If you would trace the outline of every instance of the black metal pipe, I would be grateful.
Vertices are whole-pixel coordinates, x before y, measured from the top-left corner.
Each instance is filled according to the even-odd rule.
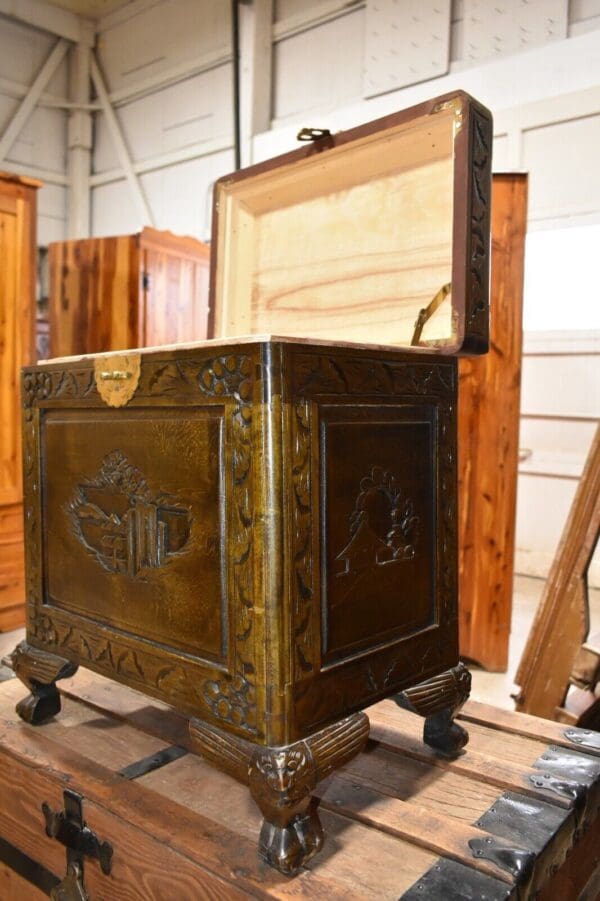
[[[235,171],[239,170],[241,166],[241,139],[240,116],[240,62],[239,39],[239,15],[238,0],[232,0],[231,4],[232,22],[232,46],[233,68],[233,114],[234,136],[234,153]]]

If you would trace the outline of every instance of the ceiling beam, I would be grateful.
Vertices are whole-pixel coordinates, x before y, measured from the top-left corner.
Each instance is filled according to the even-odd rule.
[[[42,0],[0,0],[0,14],[75,43],[81,42],[93,47],[94,39],[94,23],[70,11],[53,5]]]
[[[59,39],[40,70],[35,80],[0,138],[0,168],[14,143],[20,134],[49,82],[66,54],[69,44],[65,39]]]
[[[133,166],[132,160],[119,121],[110,101],[104,79],[93,52],[90,57],[90,68],[92,80],[105,117],[108,128],[121,166],[134,196],[143,225],[154,225],[152,214],[141,185]]]

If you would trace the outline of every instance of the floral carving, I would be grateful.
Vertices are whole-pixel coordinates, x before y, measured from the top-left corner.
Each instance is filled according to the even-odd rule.
[[[234,396],[240,405],[243,418],[249,417],[250,413],[248,406],[251,402],[253,389],[252,372],[252,361],[250,357],[244,355],[240,356],[230,355],[211,359],[203,365],[198,377],[198,382],[201,390],[216,397],[223,396]]]
[[[338,566],[335,575],[339,578],[375,566],[386,566],[401,563],[415,557],[419,525],[419,518],[415,514],[412,500],[404,495],[394,476],[380,467],[374,466],[369,475],[361,481],[360,490],[350,521],[350,540],[336,558]]]
[[[253,729],[255,725],[255,688],[244,676],[237,674],[230,680],[207,680],[203,687],[203,697],[214,716],[221,720],[240,727]]]

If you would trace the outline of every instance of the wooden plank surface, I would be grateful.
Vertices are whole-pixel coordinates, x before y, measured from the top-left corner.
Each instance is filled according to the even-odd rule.
[[[48,897],[47,893],[38,888],[7,865],[0,861],[0,898],[4,901],[45,901]]]
[[[419,740],[423,721],[386,700],[369,709],[373,738],[364,752],[319,786],[320,814],[327,836],[325,848],[295,879],[288,880],[257,860],[256,845],[261,818],[246,788],[190,753],[130,780],[119,773],[126,764],[184,739],[185,721],[178,713],[132,690],[83,670],[65,683],[67,695],[61,715],[43,727],[33,728],[17,720],[13,703],[25,690],[15,679],[0,685],[0,837],[10,834],[12,843],[54,873],[64,874],[64,848],[44,836],[40,805],[42,800],[59,807],[66,784],[85,795],[85,818],[101,839],[108,838],[115,844],[114,872],[106,878],[94,862],[86,868],[86,885],[93,899],[161,899],[175,896],[182,899],[247,897],[349,899],[398,899],[436,868],[441,860],[490,880],[499,897],[516,897],[515,876],[498,859],[475,856],[469,842],[498,838],[487,824],[491,812],[507,788],[555,813],[561,825],[538,855],[524,900],[539,890],[544,901],[554,898],[547,888],[555,868],[568,892],[578,892],[591,877],[600,849],[598,816],[583,831],[584,851],[567,855],[575,838],[575,814],[566,799],[522,784],[555,737],[553,723],[543,735],[534,734],[531,717],[515,717],[517,725],[507,731],[484,705],[466,705],[472,721],[468,750],[453,762],[432,755]],[[514,853],[527,839],[522,835],[509,843]],[[570,858],[576,861],[578,872],[568,871]]]
[[[50,245],[49,254],[50,294],[49,301],[51,357],[125,349],[136,345],[138,336],[138,300],[140,272],[139,243],[135,235],[55,242]]]
[[[527,176],[523,174],[493,175],[492,200],[492,241],[490,307],[490,350],[486,356],[459,359],[458,448],[459,494],[459,610],[460,654],[489,670],[507,671],[513,588],[522,338],[522,308],[525,236],[527,209]]]
[[[479,702],[469,701],[462,710],[461,717],[467,724],[474,723],[482,723],[496,729],[503,734],[498,739],[503,741],[505,735],[510,734],[530,737],[567,748],[580,747],[588,754],[600,756],[600,748],[594,746],[589,743],[584,744],[586,739],[585,730],[573,730],[562,724],[525,713],[508,711]],[[569,738],[567,733],[576,736],[575,740]]]

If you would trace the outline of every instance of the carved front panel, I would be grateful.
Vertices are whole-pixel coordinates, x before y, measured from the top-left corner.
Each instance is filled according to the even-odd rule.
[[[320,411],[321,521],[322,568],[321,589],[322,662],[326,666],[359,652],[432,625],[435,619],[434,600],[435,542],[435,465],[433,447],[435,436],[435,408],[423,406],[387,407],[382,406],[323,406]]]
[[[47,412],[42,433],[45,495],[45,532],[47,536],[47,568],[45,602],[50,606],[74,612],[172,648],[183,650],[213,661],[224,662],[227,649],[226,561],[224,551],[224,526],[223,407],[215,406],[197,410],[174,408],[114,412],[106,410]]]

